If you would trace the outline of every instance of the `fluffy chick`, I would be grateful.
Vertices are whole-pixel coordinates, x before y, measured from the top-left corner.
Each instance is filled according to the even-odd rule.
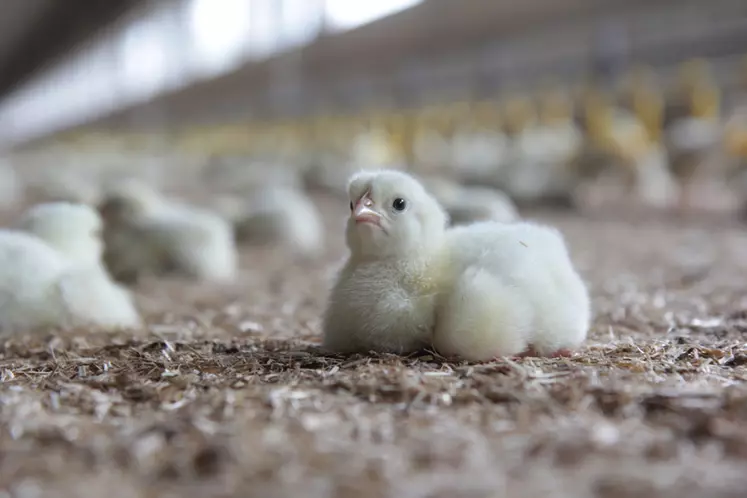
[[[141,325],[141,320],[128,292],[110,280],[101,263],[100,219],[92,209],[86,206],[64,203],[50,203],[36,206],[24,215],[15,230],[0,230],[0,303],[0,330],[8,332],[46,327],[73,327],[89,325],[105,328],[129,328]]]
[[[347,223],[346,240],[351,253],[332,290],[324,319],[324,347],[335,351],[348,352],[371,350],[402,353],[433,346],[439,353],[475,361],[523,353],[551,355],[578,347],[585,338],[590,318],[589,298],[584,284],[572,266],[562,236],[554,229],[530,223],[507,224],[488,222],[447,229],[447,216],[436,200],[413,178],[401,172],[382,171],[357,174],[350,182],[351,215]]]
[[[441,354],[473,360],[485,360],[495,356],[526,354],[545,356],[567,354],[585,340],[591,317],[590,302],[586,286],[572,265],[563,237],[555,228],[527,222],[508,224],[485,222],[452,229],[448,232],[446,243],[450,250],[449,267],[452,273],[451,287],[440,304],[433,345]]]
[[[266,188],[252,196],[252,201],[241,218],[235,224],[236,237],[240,241],[261,244],[277,244],[288,247],[296,254],[311,257],[318,256],[324,248],[323,226],[321,216],[318,209],[311,199],[300,190],[276,187],[277,188]]]
[[[375,351],[403,353],[430,346],[432,341],[437,301],[448,277],[445,271],[444,246],[447,215],[418,182],[406,174],[392,171],[363,172],[353,176],[348,185],[351,213],[347,221],[346,240],[350,255],[333,286],[324,318],[324,347],[338,352]]]
[[[443,178],[431,177],[424,177],[423,182],[427,190],[444,208],[448,215],[451,225],[459,225],[482,221],[513,222],[519,218],[518,210],[509,197],[501,191],[487,187],[463,186]]]
[[[109,270],[119,280],[132,283],[145,274],[178,274],[195,279],[213,281],[228,281],[234,279],[238,266],[238,256],[231,224],[210,211],[171,201],[146,185],[134,182],[129,182],[112,189],[99,207],[106,224],[104,232],[105,250],[104,259]]]
[[[520,217],[516,206],[506,194],[497,190],[481,187],[465,187],[460,198],[455,204],[446,206],[452,226],[462,225],[480,221],[492,221],[506,223],[517,221]]]
[[[4,159],[0,159],[0,209],[7,209],[11,208],[22,201],[23,197],[23,184],[19,176],[10,162]]]

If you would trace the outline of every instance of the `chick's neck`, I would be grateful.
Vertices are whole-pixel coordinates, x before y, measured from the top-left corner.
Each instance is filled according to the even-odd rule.
[[[445,276],[448,266],[449,254],[444,235],[432,237],[425,243],[416,248],[413,248],[405,253],[381,257],[373,257],[352,255],[348,265],[352,268],[374,265],[380,265],[385,268],[392,269],[404,286],[422,294],[436,293],[441,281]]]

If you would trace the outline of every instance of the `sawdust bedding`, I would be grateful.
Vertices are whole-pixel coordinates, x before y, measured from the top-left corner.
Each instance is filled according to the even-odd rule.
[[[574,215],[540,215],[563,229],[582,274],[590,284],[596,316],[587,346],[570,358],[507,360],[478,364],[455,364],[427,352],[407,358],[390,355],[329,356],[318,351],[320,320],[328,282],[344,254],[339,216],[329,216],[330,251],[324,261],[300,262],[273,248],[244,249],[241,278],[235,285],[220,287],[176,281],[145,281],[135,291],[149,330],[105,335],[89,329],[9,339],[0,348],[0,497],[283,496],[324,497],[499,497],[503,496],[638,497],[742,497],[747,486],[747,351],[745,337],[747,330],[747,233],[735,223],[665,222],[651,217],[635,220],[584,219]]]

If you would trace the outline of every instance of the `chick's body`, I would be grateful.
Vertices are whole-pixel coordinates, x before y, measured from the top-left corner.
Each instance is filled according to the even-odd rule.
[[[444,274],[438,269],[441,259],[443,232],[448,219],[441,208],[412,177],[400,172],[383,170],[384,172],[363,172],[354,176],[349,185],[352,213],[347,223],[346,240],[352,254],[341,272],[331,294],[324,321],[324,346],[330,349],[345,352],[376,350],[397,353],[413,351],[430,345],[435,317],[433,313],[441,286],[439,279]],[[432,203],[434,209],[431,213],[421,210],[407,210],[407,202],[414,203],[416,199]],[[371,205],[373,197],[381,206],[379,218],[361,202]],[[403,200],[399,193],[407,191],[408,200]],[[397,203],[397,199],[404,202],[404,208]],[[391,222],[384,225],[384,217]],[[381,185],[372,185],[378,180]]]
[[[359,352],[376,351],[402,354],[430,346],[435,319],[434,311],[439,294],[438,272],[428,260],[416,261],[361,262],[349,261],[341,272],[330,296],[330,304],[325,319],[325,347],[342,352]]]
[[[279,188],[266,188],[262,191],[254,192],[253,199],[234,223],[237,240],[260,244],[277,244],[288,247],[296,254],[309,257],[318,256],[323,251],[324,245],[322,218],[314,202],[302,190]]]
[[[324,345],[329,349],[346,352],[371,350],[402,353],[433,345],[440,354],[478,361],[500,356],[515,355],[530,350],[544,355],[577,347],[585,339],[590,317],[589,300],[585,285],[573,268],[561,235],[553,229],[529,223],[507,224],[488,222],[446,229],[446,218],[441,207],[413,178],[401,173],[385,171],[357,175],[350,183],[352,215],[348,222],[347,239],[351,254],[332,291],[324,322]]]
[[[17,230],[0,230],[0,330],[4,332],[50,327],[70,327],[90,325],[106,328],[124,328],[140,326],[141,320],[128,292],[112,281],[101,263],[100,220],[94,211],[88,207],[63,203],[51,203],[37,206],[25,214]]]
[[[110,194],[100,208],[107,221],[104,237],[106,243],[105,260],[109,269],[116,278],[123,281],[135,281],[140,275],[174,273],[201,280],[228,281],[234,278],[238,265],[238,256],[231,224],[216,214],[196,207],[165,199],[144,185],[131,184],[122,186]]]
[[[13,207],[23,199],[24,195],[23,191],[25,186],[20,177],[16,172],[12,164],[6,160],[0,159],[0,209],[8,209]]]
[[[585,285],[573,267],[561,234],[552,228],[530,223],[505,224],[484,222],[450,229],[447,233],[446,242],[448,256],[448,288],[439,304],[437,323],[434,333],[434,346],[442,354],[476,360],[485,360],[496,356],[515,355],[530,349],[544,356],[578,347],[584,340],[589,326],[590,314],[589,298]]]
[[[1,230],[0,235],[0,308],[0,330],[7,331],[44,326],[53,326],[66,319],[62,303],[55,299],[55,286],[64,274],[68,266],[63,256],[37,237],[16,230]]]

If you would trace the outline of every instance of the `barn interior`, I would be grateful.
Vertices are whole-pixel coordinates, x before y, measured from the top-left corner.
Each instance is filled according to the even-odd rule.
[[[0,29],[0,497],[188,497],[192,496],[466,498],[565,496],[577,498],[742,497],[747,486],[747,134],[747,4],[742,0],[186,0],[4,0]],[[364,341],[351,349],[330,347],[331,293],[352,250],[350,232],[376,229],[357,225],[362,197],[349,188],[350,178],[392,169],[403,184],[415,180],[448,216],[448,233],[483,223],[502,231],[527,221],[558,228],[572,264],[588,290],[591,313],[584,339],[562,354],[540,354],[535,350],[477,349],[456,357],[432,341],[418,348]],[[365,306],[387,316],[414,304],[400,285]],[[349,316],[341,330],[353,338],[359,316]],[[499,325],[515,310],[508,305],[490,318]],[[540,268],[551,247],[531,248]],[[545,303],[529,333],[557,306]],[[455,237],[457,253],[475,250]],[[366,328],[381,317],[366,315]],[[352,291],[341,300],[363,299]]]

